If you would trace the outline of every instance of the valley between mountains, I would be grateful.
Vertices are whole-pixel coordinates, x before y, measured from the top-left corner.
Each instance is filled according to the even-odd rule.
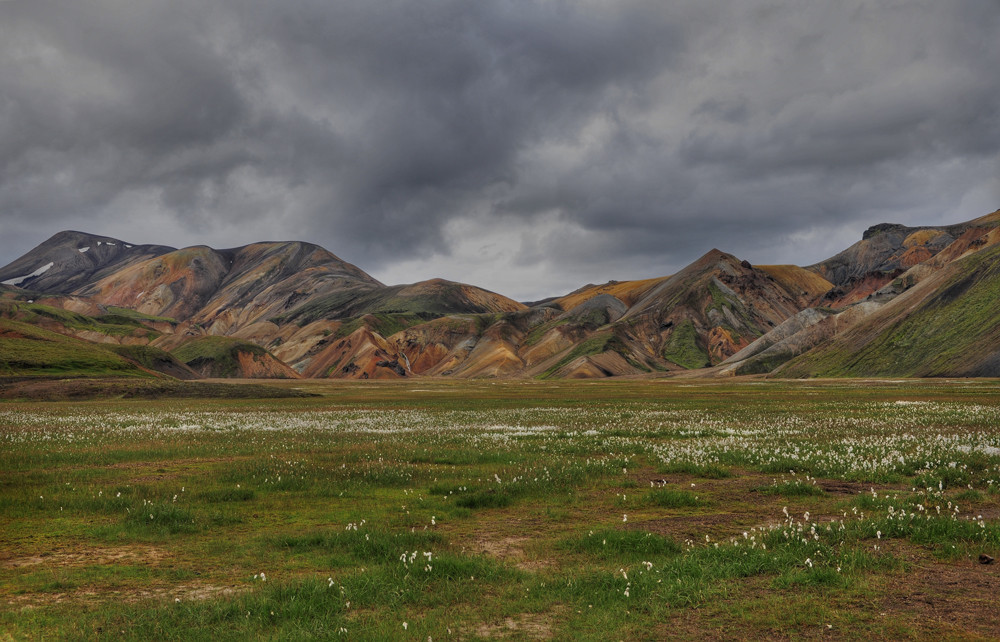
[[[621,376],[729,376],[749,374],[789,377],[844,376],[1000,376],[1000,210],[978,219],[941,227],[872,226],[851,248],[811,266],[754,265],[714,248],[673,276],[584,286],[563,296],[525,304],[472,285],[437,279],[406,285],[386,285],[322,248],[305,242],[268,242],[221,250],[200,246],[178,249],[71,231],[60,232],[0,270],[0,375],[10,377],[83,376],[129,376],[153,378],[320,378],[381,379],[423,376],[477,378],[599,378]]]

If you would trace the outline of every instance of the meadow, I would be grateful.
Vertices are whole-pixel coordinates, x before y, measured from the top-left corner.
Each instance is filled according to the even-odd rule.
[[[416,380],[401,382],[292,381],[278,384],[320,393],[314,398],[0,403],[0,639],[519,639],[1000,638],[1000,563],[982,564],[1000,553],[1000,382],[982,380],[505,382]]]

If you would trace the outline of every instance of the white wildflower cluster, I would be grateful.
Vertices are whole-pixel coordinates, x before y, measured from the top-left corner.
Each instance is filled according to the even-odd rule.
[[[421,553],[420,551],[413,551],[411,552],[403,552],[399,558],[405,568],[409,568],[415,565],[419,557],[424,558],[419,562],[424,565],[423,570],[428,573],[432,571],[433,567],[431,563],[434,554],[430,551],[425,551]]]

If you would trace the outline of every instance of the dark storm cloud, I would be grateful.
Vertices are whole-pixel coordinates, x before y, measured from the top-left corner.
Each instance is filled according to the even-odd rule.
[[[4,263],[61,228],[85,229],[142,242],[228,246],[267,238],[316,241],[388,281],[441,276],[471,281],[520,297],[540,297],[591,280],[653,276],[675,270],[713,246],[759,261],[810,263],[838,250],[875,222],[942,223],[977,216],[1000,206],[1000,81],[1000,9],[995,0],[840,2],[836,3],[660,1],[332,2],[328,0],[246,1],[0,0],[0,262]]]

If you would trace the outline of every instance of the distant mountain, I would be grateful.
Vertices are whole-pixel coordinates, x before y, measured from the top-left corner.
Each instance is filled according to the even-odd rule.
[[[814,267],[855,288],[849,297],[835,287],[823,297],[828,305],[805,309],[727,361],[721,371],[735,374],[770,373],[785,376],[1000,376],[1000,211],[971,221],[943,228],[906,228],[882,225],[869,229],[861,243]]]
[[[826,302],[842,305],[860,301],[915,265],[925,263],[944,250],[968,247],[991,223],[989,215],[980,219],[938,228],[930,227],[907,227],[902,225],[885,223],[873,226],[864,232],[862,239],[839,254],[807,268],[835,285],[823,295]]]
[[[56,234],[26,254],[0,269],[0,283],[19,287],[42,293],[67,294],[82,286],[100,279],[104,276],[155,257],[174,251],[171,247],[156,245],[144,245],[130,244],[114,238],[72,231],[65,231]]]
[[[158,335],[150,342],[174,351],[205,336],[229,336],[264,346],[279,347],[285,334],[316,323],[323,328],[304,342],[293,361],[304,372],[331,333],[372,313],[391,318],[400,328],[450,314],[488,314],[514,312],[526,306],[478,287],[436,279],[409,285],[387,286],[319,246],[301,242],[259,243],[221,251],[201,245],[177,250],[164,246],[144,246],[77,232],[60,232],[0,271],[9,298],[34,301],[99,318],[114,310],[135,311],[151,329],[156,324]],[[208,350],[195,369],[207,376],[299,376],[276,358],[281,368],[243,347],[242,360],[220,350]],[[102,343],[114,340],[97,332],[86,337]],[[72,326],[59,329],[78,337],[81,333]],[[366,366],[366,371],[375,375],[375,366]],[[214,366],[205,359],[218,358]],[[242,366],[233,370],[234,360]]]
[[[834,337],[790,361],[780,372],[790,376],[1000,376],[1000,233],[1000,228],[980,238],[988,241],[988,247],[964,255],[932,272],[921,270],[908,271],[887,291],[883,289],[880,293],[896,295],[889,301],[873,304],[873,309]]]
[[[438,279],[389,287],[319,246],[301,242],[268,242],[221,250],[200,246],[178,249],[155,245],[138,245],[78,232],[60,232],[0,271],[0,318],[86,342],[50,350],[51,354],[82,354],[80,345],[98,345],[101,372],[122,368],[175,376],[394,378],[415,376],[583,378],[621,376],[772,374],[779,376],[1000,376],[1000,211],[974,220],[948,226],[912,228],[893,224],[874,225],[852,247],[812,266],[754,265],[716,249],[673,275],[652,279],[587,285],[565,295],[525,305],[475,286]],[[27,333],[10,330],[3,339],[9,353],[23,354]],[[43,360],[14,369],[21,375],[45,371]],[[135,352],[116,361],[108,353]]]
[[[220,250],[199,246],[176,250],[139,262],[135,262],[111,273],[105,273],[70,292],[75,295],[89,297],[103,304],[132,308],[147,314],[170,317],[204,326],[211,333],[225,333],[231,329],[287,312],[317,298],[338,294],[356,295],[385,287],[361,270],[317,246],[307,243],[291,242],[287,243],[259,243],[229,250]]]

